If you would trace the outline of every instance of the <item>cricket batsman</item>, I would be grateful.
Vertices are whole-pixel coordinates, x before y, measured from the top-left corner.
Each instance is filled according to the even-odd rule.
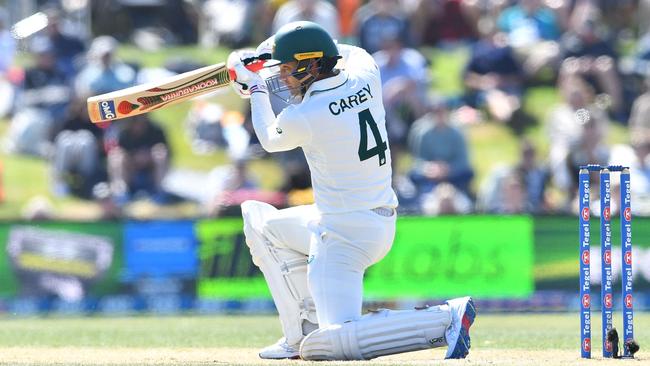
[[[361,48],[336,43],[324,29],[315,23],[302,21],[285,25],[272,37],[260,45],[253,56],[246,52],[236,51],[229,56],[227,66],[236,72],[235,89],[243,98],[250,98],[253,125],[262,147],[269,152],[287,151],[301,146],[310,168],[315,204],[279,210],[263,202],[247,201],[241,205],[246,239],[254,262],[263,272],[278,311],[284,335],[277,343],[261,350],[259,357],[266,359],[301,358],[307,360],[363,360],[391,354],[448,346],[446,358],[465,358],[470,348],[469,329],[477,315],[471,297],[454,299],[438,306],[398,311],[384,309],[362,315],[362,296],[364,271],[385,256],[391,247],[395,232],[397,199],[391,184],[391,156],[387,136],[379,70],[372,57]],[[256,58],[265,59],[265,78],[245,68],[244,62]],[[277,117],[272,110],[269,96],[284,98],[288,105]]]

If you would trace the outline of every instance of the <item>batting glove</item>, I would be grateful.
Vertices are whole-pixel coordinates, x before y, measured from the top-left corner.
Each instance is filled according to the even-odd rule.
[[[250,95],[255,92],[267,92],[266,84],[261,76],[252,70],[258,70],[262,68],[263,61],[258,60],[255,51],[249,50],[232,51],[227,59],[226,66],[230,70],[231,78],[231,85],[235,91],[240,97],[245,99],[250,98]],[[246,66],[242,60],[246,60],[247,64]]]
[[[271,36],[260,44],[255,51],[255,56],[260,59],[263,60],[267,60],[271,59],[274,45],[275,44],[274,37],[275,36]]]

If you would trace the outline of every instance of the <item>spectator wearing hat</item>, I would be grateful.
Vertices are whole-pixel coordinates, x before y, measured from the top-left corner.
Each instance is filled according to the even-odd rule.
[[[134,69],[128,65],[116,59],[115,54],[118,43],[113,37],[107,36],[100,36],[94,39],[87,54],[88,63],[80,72],[75,81],[75,90],[78,95],[93,95],[105,93],[128,87],[133,85],[136,77],[136,73]]]

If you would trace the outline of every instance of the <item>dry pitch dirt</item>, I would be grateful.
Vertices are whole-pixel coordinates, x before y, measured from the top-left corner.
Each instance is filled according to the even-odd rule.
[[[255,348],[152,348],[148,349],[132,348],[116,348],[50,347],[16,347],[16,348],[0,348],[0,365],[297,365],[325,365],[329,366],[340,365],[485,365],[493,366],[500,365],[524,366],[531,365],[596,365],[600,366],[617,365],[650,365],[650,358],[642,356],[634,360],[604,360],[599,357],[589,360],[581,360],[576,351],[561,350],[557,351],[541,350],[499,349],[500,350],[482,349],[474,350],[466,360],[443,360],[444,350],[423,351],[384,357],[369,361],[333,362],[311,362],[296,360],[286,360],[280,361],[262,360],[257,357]]]

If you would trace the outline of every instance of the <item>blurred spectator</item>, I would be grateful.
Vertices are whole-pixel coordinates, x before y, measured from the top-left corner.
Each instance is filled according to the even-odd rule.
[[[414,160],[413,167],[409,175],[417,190],[419,196],[430,192],[440,183],[447,182],[455,186],[457,190],[469,196],[471,180],[474,174],[469,162],[466,140],[462,132],[450,123],[448,108],[443,100],[431,100],[428,113],[414,123],[409,133],[408,140],[408,145]]]
[[[453,185],[449,183],[440,183],[430,192],[422,195],[421,214],[431,216],[469,214],[472,210],[472,202],[464,193],[460,191]]]
[[[605,25],[617,32],[626,28],[634,27],[635,20],[634,22],[635,14],[639,10],[640,3],[647,0],[591,0],[598,6],[603,16],[603,20]]]
[[[8,15],[4,8],[0,7],[0,77],[2,77],[8,70],[10,66],[12,66],[13,62],[16,52],[16,47],[17,47],[15,39],[12,36],[9,30],[8,23]]]
[[[556,64],[559,53],[559,47],[557,42],[561,33],[560,24],[554,11],[545,6],[542,0],[521,0],[503,11],[498,19],[498,28],[508,35],[508,42],[513,48],[527,75],[536,76],[543,67]]]
[[[273,22],[272,33],[276,33],[279,28],[288,23],[302,20],[315,22],[321,26],[331,35],[333,39],[338,39],[341,33],[337,9],[331,4],[324,0],[289,0],[282,5],[276,12]]]
[[[235,161],[231,164],[215,168],[210,174],[210,179],[211,183],[218,187],[215,191],[212,200],[208,202],[207,213],[210,217],[216,217],[221,215],[231,208],[235,207],[238,209],[240,204],[251,196],[253,192],[257,192],[259,188],[259,182],[250,174],[249,159],[242,158]]]
[[[570,148],[569,153],[565,161],[568,168],[568,175],[574,179],[569,179],[570,185],[564,192],[569,192],[570,200],[566,201],[565,208],[568,212],[570,207],[578,207],[573,204],[577,196],[577,178],[580,166],[591,164],[607,165],[610,159],[610,148],[606,145],[604,137],[607,135],[608,125],[607,121],[603,118],[599,118],[595,115],[590,115],[584,122],[578,141]],[[598,192],[592,193],[592,203],[599,197]],[[597,187],[598,181],[591,184]]]
[[[270,29],[266,29],[270,23],[269,14],[272,11],[265,1],[235,0],[207,0],[203,5],[201,9],[203,19],[201,35],[201,44],[205,46],[215,46],[220,44],[235,48],[240,48],[251,43],[260,42],[268,37]]]
[[[46,157],[49,152],[49,148],[53,131],[58,129],[63,122],[70,99],[71,92],[65,74],[56,67],[52,44],[46,39],[38,39],[33,43],[31,51],[35,61],[35,65],[26,69],[22,89],[16,107],[16,112],[12,120],[8,135],[10,152],[22,153]]]
[[[2,118],[11,112],[13,108],[15,92],[15,88],[11,71],[16,53],[16,41],[12,36],[8,28],[8,15],[4,8],[0,7],[0,118]]]
[[[630,145],[621,144],[613,147],[609,163],[613,165],[621,165],[630,167],[630,174],[632,201],[632,209],[635,215],[641,215],[645,216],[650,215],[650,128],[646,126],[644,127],[636,127],[630,129]],[[620,183],[618,179],[612,179],[613,188],[620,189]],[[616,199],[618,207],[620,207],[620,199]],[[613,195],[614,199],[621,195]]]
[[[361,5],[362,0],[336,0],[336,6],[338,13],[341,37],[341,42],[348,44],[355,44],[356,32],[356,23],[355,14]]]
[[[586,121],[595,120],[605,124],[608,123],[605,113],[595,104],[595,98],[593,88],[580,77],[564,75],[558,81],[558,87],[562,101],[552,108],[546,123],[549,145],[549,163],[554,185],[563,191],[567,192],[575,178],[568,169],[566,162],[572,148],[579,143]]]
[[[118,203],[126,203],[134,196],[144,193],[158,203],[166,203],[167,196],[161,187],[161,182],[168,170],[170,159],[170,153],[168,143],[163,129],[149,119],[149,115],[144,114],[133,117],[120,124],[121,128],[117,138],[117,146],[108,151],[108,171],[112,192]]]
[[[35,61],[35,65],[26,69],[25,73],[22,93],[20,97],[19,104],[20,108],[32,107],[45,109],[52,117],[56,123],[60,124],[65,115],[66,110],[71,100],[71,91],[69,85],[69,80],[66,75],[58,66],[56,62],[54,45],[48,39],[38,39],[33,43],[31,51]]]
[[[502,167],[497,169],[484,183],[479,192],[477,200],[477,210],[484,213],[495,214],[504,214],[508,215],[515,214],[522,214],[527,212],[526,189],[522,177],[513,170]]]
[[[30,198],[21,208],[21,219],[31,222],[38,221],[48,221],[55,220],[58,216],[52,202],[48,197],[41,195],[37,195]]]
[[[52,44],[54,51],[54,57],[57,68],[63,72],[67,78],[72,79],[78,70],[82,60],[80,59],[85,51],[85,45],[83,41],[75,36],[70,34],[64,34],[61,30],[61,14],[58,10],[50,9],[47,13],[48,24],[46,28],[46,37]]]
[[[475,23],[471,13],[466,5],[467,1],[461,0],[420,0],[416,9],[411,18],[414,39],[414,43],[419,46],[441,46],[450,45],[477,39],[477,33]]]
[[[560,76],[569,75],[580,75],[596,87],[597,91],[604,93],[607,99],[607,106],[614,117],[620,120],[624,117],[623,99],[622,88],[616,65],[617,55],[609,38],[609,34],[602,23],[600,12],[591,1],[580,0],[577,4],[571,16],[569,29],[561,38],[561,56],[564,60],[560,69]]]
[[[478,25],[481,33],[481,39],[472,46],[471,55],[464,72],[464,84],[466,88],[466,98],[469,106],[475,108],[485,107],[492,118],[501,123],[506,123],[517,134],[523,133],[524,129],[534,122],[521,109],[522,105],[521,100],[524,89],[524,79],[523,74],[503,33],[498,33],[494,27],[488,20]]]
[[[482,21],[489,21],[495,24],[503,9],[510,5],[513,1],[509,0],[463,0],[463,7],[466,13],[472,20],[472,24],[478,24]]]
[[[477,204],[479,211],[493,213],[522,213],[539,214],[549,212],[551,209],[546,190],[550,176],[548,168],[540,164],[537,160],[535,148],[529,140],[523,140],[520,145],[520,154],[519,161],[513,166],[500,166],[493,169],[488,177],[482,184]],[[508,197],[512,193],[514,197]],[[516,203],[515,200],[522,200]]]
[[[185,121],[191,140],[192,150],[198,154],[204,154],[212,152],[218,149],[225,149],[229,157],[233,160],[241,159],[247,155],[250,139],[250,135],[243,125],[245,117],[238,111],[224,111],[222,106],[215,103],[211,103],[204,99],[199,98],[194,101]]]
[[[116,40],[109,36],[100,36],[94,39],[87,54],[88,62],[86,66],[81,70],[75,81],[75,90],[78,95],[95,95],[109,92],[132,86],[136,78],[136,74],[135,70],[126,64],[115,59],[115,54],[118,44]]]
[[[427,61],[421,53],[415,49],[405,48],[399,37],[386,39],[381,50],[372,55],[380,70],[383,89],[383,98],[386,111],[387,128],[392,148],[404,145],[409,125],[423,114],[430,80]]]
[[[68,112],[68,117],[59,130],[54,132],[54,148],[52,153],[53,189],[55,194],[61,196],[69,194],[86,199],[94,198],[93,191],[96,184],[107,180],[106,163],[106,157],[103,145],[104,130],[90,121],[87,110],[86,97],[78,97],[72,103]]]
[[[387,39],[400,39],[402,44],[408,46],[410,45],[409,26],[408,18],[403,13],[400,8],[400,4],[398,0],[370,0],[370,2],[359,9],[356,15],[358,30],[358,39],[360,47],[365,49],[368,53],[372,54],[380,50]]]
[[[630,118],[628,124],[630,131],[639,131],[641,130],[650,131],[650,76],[645,81],[646,87],[646,91],[635,100],[633,104]]]

